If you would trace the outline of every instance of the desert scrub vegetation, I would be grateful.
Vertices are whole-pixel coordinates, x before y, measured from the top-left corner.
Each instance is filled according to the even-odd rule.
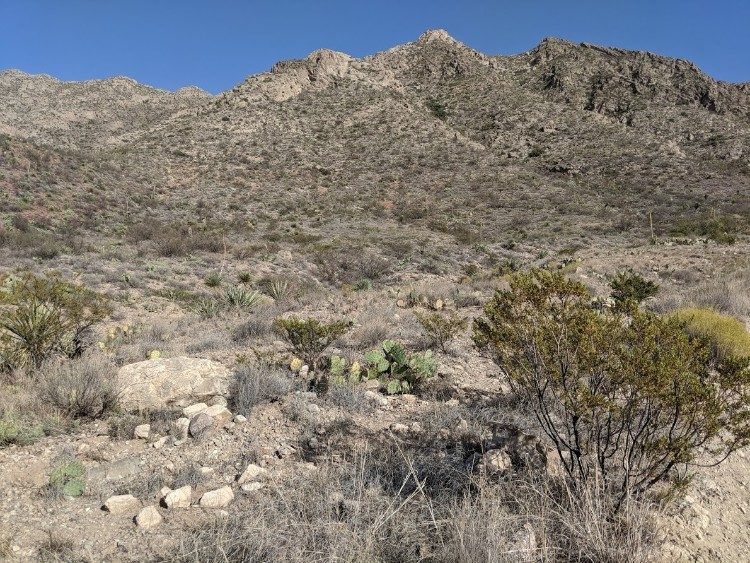
[[[244,362],[235,369],[234,376],[230,390],[230,407],[233,412],[245,415],[249,415],[255,406],[265,402],[276,401],[288,394],[294,388],[294,382],[288,373],[260,359],[255,362]]]
[[[336,340],[347,332],[351,328],[351,323],[347,321],[337,321],[326,323],[314,318],[303,319],[294,316],[286,318],[278,317],[273,324],[274,331],[291,345],[295,354],[301,358],[312,370],[316,369],[322,357],[323,352]]]
[[[618,498],[613,508],[618,511],[630,494],[639,496],[660,484],[672,489],[684,480],[704,448],[708,448],[717,463],[750,441],[750,358],[716,357],[706,339],[689,334],[680,319],[664,318],[632,308],[626,319],[623,314],[597,311],[591,306],[591,295],[584,285],[543,269],[511,275],[509,289],[498,290],[485,306],[484,316],[474,321],[474,341],[482,349],[487,351],[506,373],[512,389],[531,411],[545,435],[552,441],[564,471],[574,488],[601,478],[605,488]]]
[[[692,307],[685,307],[677,310],[673,313],[673,317],[683,322],[686,330],[691,334],[708,340],[715,354],[719,357],[733,356],[738,357],[750,357],[750,335],[742,322],[732,317],[717,312],[711,309]]]
[[[73,357],[79,356],[89,344],[87,340],[92,327],[110,313],[110,308],[105,297],[77,284],[67,282],[54,275],[38,276],[31,273],[23,273],[18,275],[7,275],[0,277],[0,364],[7,369],[38,368],[46,360],[54,355]]]
[[[442,352],[447,353],[449,343],[457,336],[465,330],[468,325],[469,320],[454,313],[449,314],[431,313],[421,313],[417,312],[415,315],[429,341],[431,346],[437,346]]]
[[[610,280],[611,296],[617,306],[622,307],[629,303],[638,305],[647,299],[654,296],[658,293],[659,286],[653,282],[647,280],[632,270],[628,269],[617,274]]]

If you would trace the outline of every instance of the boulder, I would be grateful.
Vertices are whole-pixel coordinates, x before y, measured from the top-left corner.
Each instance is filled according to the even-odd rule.
[[[190,420],[188,430],[190,436],[197,439],[213,430],[215,427],[216,422],[213,418],[204,412],[197,415]]]
[[[185,417],[181,417],[174,422],[170,432],[175,439],[179,441],[187,439],[189,431],[190,419]]]
[[[234,492],[230,486],[225,486],[218,489],[206,492],[201,497],[199,503],[201,507],[208,508],[223,508],[229,505],[234,500]]]
[[[133,513],[137,511],[141,506],[140,500],[129,494],[125,495],[117,495],[109,497],[105,502],[103,508],[110,513],[114,515]]]
[[[192,499],[192,487],[189,485],[170,491],[164,498],[164,504],[166,507],[171,509],[176,508],[186,508],[190,506]]]
[[[147,530],[151,529],[159,525],[163,519],[156,506],[151,505],[141,509],[135,518],[135,523],[140,529]]]
[[[484,453],[479,464],[478,468],[490,475],[495,475],[503,473],[512,468],[512,461],[510,456],[505,449],[493,449]]]
[[[121,405],[125,410],[148,409],[160,409],[208,400],[212,397],[226,394],[231,376],[230,371],[222,364],[206,359],[183,357],[161,359],[153,359],[123,366],[118,372],[117,378],[122,390]]]

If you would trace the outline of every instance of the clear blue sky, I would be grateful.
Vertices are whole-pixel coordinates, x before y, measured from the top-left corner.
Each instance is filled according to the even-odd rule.
[[[467,0],[450,2],[441,0],[387,0],[366,2],[362,0],[275,0],[266,2],[225,0],[0,0],[0,69],[14,68],[33,73],[47,73],[69,81],[125,74],[141,82],[170,90],[193,84],[215,93],[230,88],[248,75],[266,70],[277,60],[302,57],[316,48],[327,47],[361,57],[413,39],[428,28],[445,28],[458,39],[479,50],[490,54],[511,54],[528,50],[546,36],[642,50],[688,59],[716,78],[737,82],[750,81],[750,0],[566,0]]]

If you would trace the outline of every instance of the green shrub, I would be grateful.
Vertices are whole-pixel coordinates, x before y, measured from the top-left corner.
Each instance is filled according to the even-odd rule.
[[[302,319],[295,317],[283,318],[279,317],[274,321],[274,331],[281,336],[293,347],[295,354],[299,357],[314,370],[317,366],[325,349],[334,341],[349,330],[351,323],[346,321],[338,321],[331,323],[323,323],[314,318]]]
[[[104,297],[80,285],[64,282],[56,276],[37,277],[29,272],[18,276],[0,276],[0,363],[13,368],[38,367],[48,358],[57,353],[73,357],[80,355],[87,346],[86,337],[93,326],[109,314],[110,309]]]
[[[447,352],[447,345],[452,340],[460,333],[465,330],[468,324],[468,320],[454,313],[447,315],[443,315],[439,313],[417,313],[415,314],[425,333],[433,346],[438,346],[443,352]]]
[[[622,315],[593,310],[590,294],[582,284],[567,280],[562,274],[538,270],[512,275],[509,290],[498,290],[484,308],[484,316],[474,322],[474,340],[480,348],[489,351],[508,377],[514,392],[533,410],[543,431],[553,442],[567,475],[576,488],[599,477],[619,495],[620,503],[630,493],[640,494],[669,477],[684,477],[703,448],[710,445],[717,462],[750,441],[750,393],[750,360],[726,359],[717,363],[705,340],[688,336],[678,318],[662,318],[633,309],[627,323]]]
[[[658,285],[642,277],[631,269],[629,269],[615,275],[610,281],[610,286],[612,290],[611,295],[617,305],[622,306],[629,302],[639,304],[650,297],[655,296],[659,289]]]
[[[368,379],[379,379],[383,390],[389,394],[410,393],[418,390],[421,385],[437,373],[437,363],[431,351],[409,354],[401,344],[392,340],[385,340],[380,348],[368,352],[365,356]]]
[[[691,334],[708,339],[717,355],[721,357],[727,356],[750,357],[750,335],[742,322],[734,318],[717,312],[711,309],[692,307],[680,309],[673,313],[673,316],[683,322],[687,331]]]
[[[440,103],[437,99],[431,97],[426,100],[426,105],[432,114],[434,116],[439,119],[444,120],[447,118],[448,114],[447,110],[444,104]]]

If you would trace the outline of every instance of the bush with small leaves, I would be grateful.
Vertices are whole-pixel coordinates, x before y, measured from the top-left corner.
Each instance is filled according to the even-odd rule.
[[[441,351],[447,352],[447,346],[457,335],[465,330],[468,324],[468,320],[454,313],[448,315],[444,315],[439,313],[415,313],[416,316],[426,335],[429,339],[431,345],[439,347]]]
[[[610,281],[610,286],[612,290],[611,296],[618,307],[623,307],[627,303],[639,304],[645,300],[657,294],[659,286],[653,282],[647,280],[632,270],[632,268],[616,274]]]
[[[349,330],[351,323],[347,321],[338,321],[330,323],[324,323],[314,318],[302,319],[297,317],[279,318],[274,321],[274,331],[282,337],[292,346],[295,353],[299,357],[314,370],[318,365],[323,352],[338,338]]]
[[[364,356],[367,367],[367,379],[380,379],[382,389],[389,394],[411,393],[419,390],[425,381],[433,377],[437,372],[437,363],[431,351],[415,353],[408,353],[402,344],[392,340],[385,340],[379,348],[369,352]]]
[[[0,366],[5,365],[12,368],[37,368],[47,359],[56,354],[72,357],[79,356],[89,344],[87,338],[92,327],[107,316],[110,311],[106,298],[80,285],[65,282],[55,275],[42,276],[26,273],[19,276],[9,275],[0,277]]]
[[[47,403],[72,418],[98,418],[115,409],[118,403],[119,392],[116,380],[116,369],[107,359],[101,356],[87,354],[78,359],[45,363],[39,371],[39,395]]]
[[[715,357],[704,338],[690,336],[679,318],[662,318],[630,307],[627,318],[620,312],[598,311],[591,305],[591,295],[584,285],[543,269],[511,275],[508,290],[498,290],[485,307],[483,317],[474,321],[474,340],[479,347],[489,352],[507,375],[513,391],[533,410],[543,432],[551,439],[572,485],[577,489],[599,478],[617,496],[616,511],[629,494],[639,495],[670,478],[672,486],[683,481],[699,454],[711,453],[716,464],[750,441],[750,358]]]

